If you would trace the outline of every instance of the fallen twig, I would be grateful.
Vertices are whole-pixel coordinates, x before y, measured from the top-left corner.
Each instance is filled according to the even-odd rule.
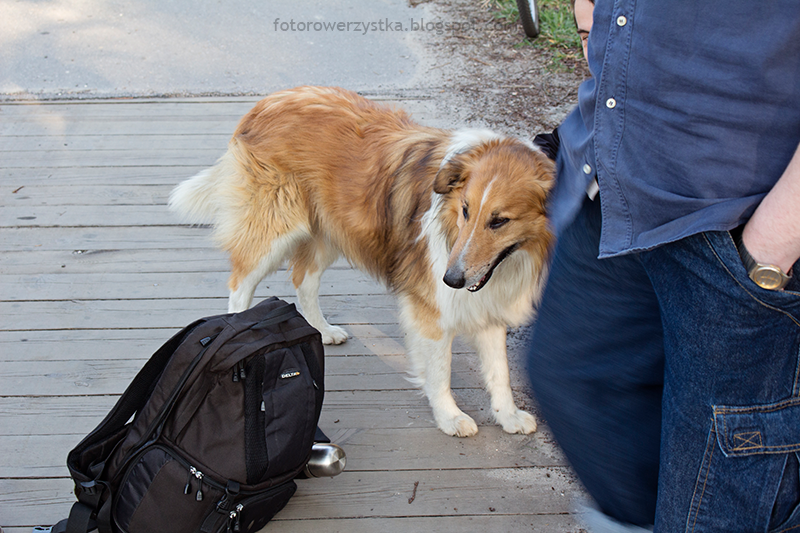
[[[419,483],[419,481],[415,481],[414,484],[412,495],[408,500],[409,505],[410,504],[415,500],[418,487]]]

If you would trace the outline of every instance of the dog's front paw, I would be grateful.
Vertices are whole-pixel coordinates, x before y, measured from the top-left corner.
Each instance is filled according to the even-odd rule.
[[[454,417],[442,420],[437,420],[438,426],[443,432],[451,436],[464,437],[470,437],[476,435],[478,432],[478,427],[472,418],[465,414],[462,413]]]
[[[535,432],[537,428],[537,423],[535,418],[530,413],[517,409],[514,411],[503,411],[494,413],[496,420],[507,433],[514,433],[529,434]]]
[[[323,344],[329,345],[332,344],[341,344],[345,342],[348,337],[348,333],[343,328],[336,326],[329,326],[321,331]]]

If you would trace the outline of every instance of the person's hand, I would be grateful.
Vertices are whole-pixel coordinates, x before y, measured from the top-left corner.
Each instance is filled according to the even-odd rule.
[[[742,243],[756,262],[778,266],[788,275],[800,256],[800,145],[781,178],[764,198],[742,231]]]
[[[751,219],[745,226],[742,233],[742,241],[745,247],[755,261],[759,263],[777,266],[786,274],[791,274],[792,267],[800,256],[800,238],[793,243],[788,239],[782,239],[769,228],[769,224],[762,224],[759,219],[755,220]]]

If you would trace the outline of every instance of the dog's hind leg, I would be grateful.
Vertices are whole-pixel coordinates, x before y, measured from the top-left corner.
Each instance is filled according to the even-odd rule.
[[[292,259],[292,278],[303,313],[307,321],[322,334],[323,344],[341,344],[347,340],[348,334],[343,328],[330,325],[324,317],[319,304],[319,291],[322,273],[337,259],[339,254],[332,248],[317,240],[310,240],[303,243],[298,249]]]
[[[510,380],[506,346],[506,326],[493,326],[477,332],[473,336],[474,342],[482,364],[482,371],[486,386],[491,398],[491,405],[495,419],[506,432],[528,434],[533,432],[538,428],[535,418],[528,413],[517,408],[514,402],[510,385]]]
[[[406,345],[407,353],[411,367],[411,381],[421,387],[429,401],[438,427],[446,434],[462,437],[474,436],[478,431],[477,425],[472,418],[459,409],[452,395],[450,386],[451,382],[451,347],[454,336],[445,332],[439,340],[434,340],[424,337],[411,328],[407,328],[406,336],[407,340]]]
[[[298,229],[273,239],[267,247],[267,251],[259,258],[250,253],[245,258],[231,253],[232,270],[229,282],[230,293],[229,297],[228,312],[233,313],[244,311],[250,307],[256,287],[264,277],[276,271],[292,255],[299,244],[308,238],[307,231]]]

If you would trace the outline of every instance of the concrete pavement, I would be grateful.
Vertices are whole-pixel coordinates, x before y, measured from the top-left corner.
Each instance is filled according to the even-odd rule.
[[[426,59],[415,42],[414,22],[426,20],[425,6],[409,7],[407,0],[238,0],[231,2],[204,0],[191,2],[184,0],[0,0],[0,98],[39,97],[90,97],[268,93],[276,89],[303,84],[339,85],[358,90],[391,90],[413,86]]]

